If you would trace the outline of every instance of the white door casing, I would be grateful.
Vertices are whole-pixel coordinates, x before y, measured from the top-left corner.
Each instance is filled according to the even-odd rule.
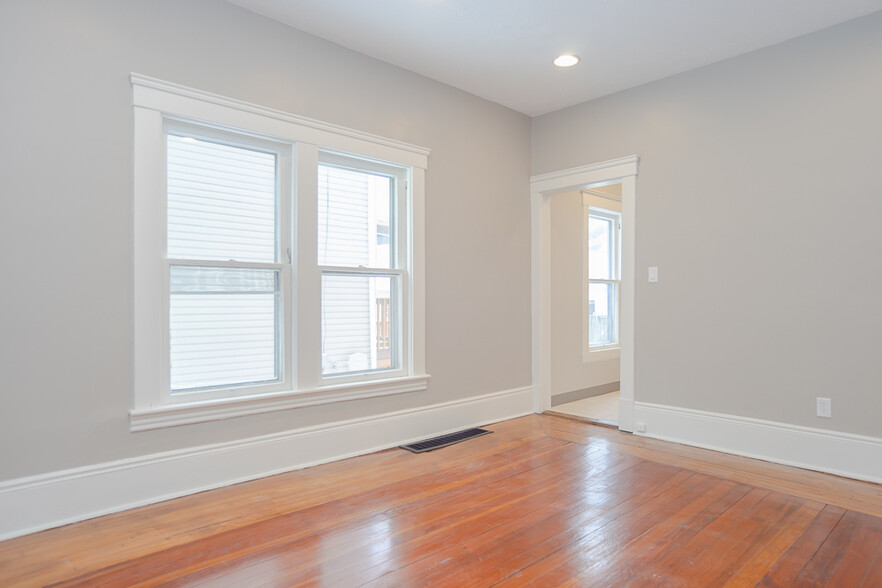
[[[634,155],[600,163],[543,174],[531,177],[532,263],[532,364],[534,399],[534,411],[539,413],[551,407],[551,248],[550,244],[551,216],[550,198],[555,194],[615,183],[622,183],[622,259],[620,323],[620,385],[619,430],[632,432],[634,428],[633,404],[635,397],[635,346],[634,337],[635,301],[636,183],[640,158]]]

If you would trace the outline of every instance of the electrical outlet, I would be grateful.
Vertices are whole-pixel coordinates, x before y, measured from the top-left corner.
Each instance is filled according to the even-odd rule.
[[[818,397],[816,399],[816,413],[818,417],[827,418],[832,418],[832,403],[830,398]]]

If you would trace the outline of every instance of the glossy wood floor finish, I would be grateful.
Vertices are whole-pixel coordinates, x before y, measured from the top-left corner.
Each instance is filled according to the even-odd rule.
[[[494,433],[424,455],[392,450],[262,479],[83,522],[0,543],[0,586],[457,586],[853,586],[882,587],[882,487],[643,438],[552,416],[536,415],[490,425]]]

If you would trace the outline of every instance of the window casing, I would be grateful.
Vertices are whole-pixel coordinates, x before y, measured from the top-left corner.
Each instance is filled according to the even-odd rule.
[[[592,353],[619,349],[619,319],[621,268],[621,213],[585,204],[584,209],[583,225],[586,256],[583,266],[583,353],[589,357]]]
[[[135,396],[130,422],[134,431],[338,401],[423,390],[429,377],[424,373],[423,193],[428,150],[132,74],[135,114]]]

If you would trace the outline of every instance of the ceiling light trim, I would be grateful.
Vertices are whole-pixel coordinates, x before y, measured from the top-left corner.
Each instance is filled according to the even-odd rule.
[[[554,65],[560,68],[567,68],[572,67],[578,64],[582,59],[577,55],[569,53],[564,53],[555,58],[553,62]]]

